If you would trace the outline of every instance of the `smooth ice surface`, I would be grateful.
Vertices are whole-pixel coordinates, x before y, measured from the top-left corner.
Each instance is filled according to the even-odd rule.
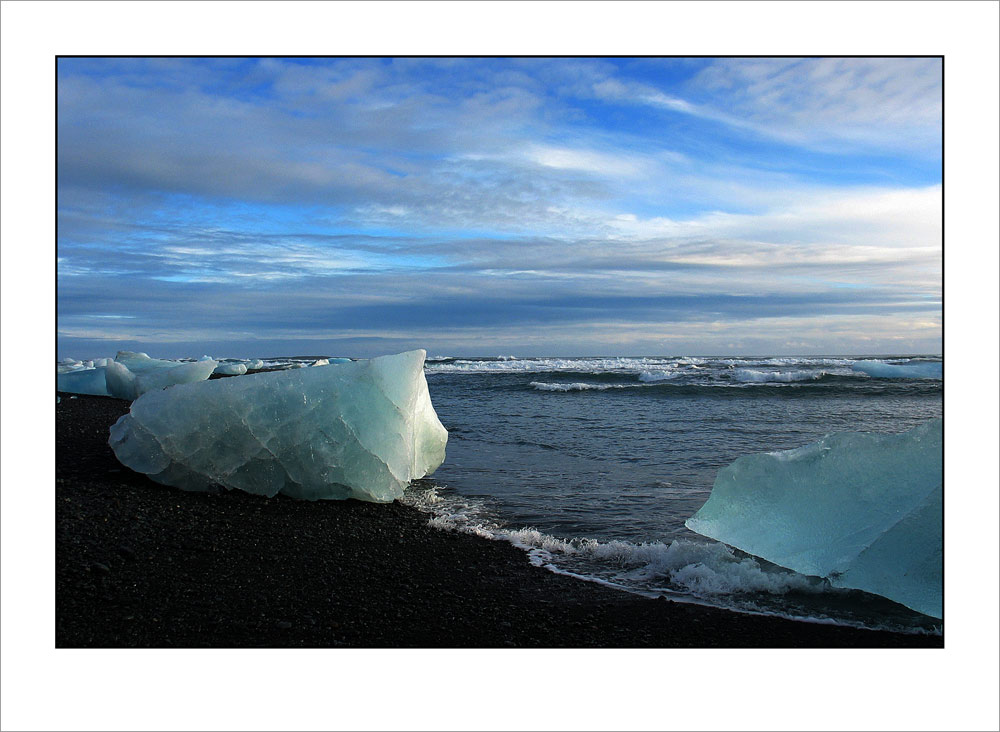
[[[927,615],[942,617],[942,422],[938,418],[902,434],[841,433],[829,435],[818,442],[788,451],[749,455],[720,470],[708,502],[685,524],[691,530],[803,574],[827,577],[834,586],[864,590],[881,595]]]
[[[939,362],[921,362],[901,364],[890,364],[875,360],[877,361],[859,361],[852,364],[852,370],[865,373],[874,378],[932,379],[941,379],[943,375],[943,365]]]
[[[312,368],[258,373],[241,378],[205,381],[147,393],[132,403],[131,410],[112,427],[109,443],[122,463],[162,483],[190,490],[208,490],[214,484],[269,496],[279,493],[310,499],[357,499],[386,502],[399,498],[408,482],[433,472],[444,460],[447,433],[434,412],[423,371],[425,352],[420,350],[327,368]]]
[[[109,392],[107,388],[105,374],[105,366],[91,369],[82,368],[57,375],[57,390],[70,393],[109,396]]]

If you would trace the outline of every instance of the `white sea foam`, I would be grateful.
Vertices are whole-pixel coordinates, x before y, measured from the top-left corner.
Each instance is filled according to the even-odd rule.
[[[616,373],[627,373],[636,374],[646,370],[669,368],[678,361],[673,359],[657,358],[576,358],[572,359],[554,358],[531,358],[519,359],[505,357],[505,360],[490,360],[460,359],[446,363],[428,363],[425,367],[427,373],[507,373],[523,372],[527,373],[548,372]]]
[[[774,357],[772,358],[732,358],[718,359],[715,363],[738,367],[750,367],[771,366],[776,367],[799,366],[837,366],[848,367],[854,362],[852,359],[834,358],[788,357]]]
[[[778,568],[765,568],[753,557],[739,555],[724,544],[699,540],[675,539],[668,544],[660,542],[636,543],[618,540],[604,541],[588,538],[561,539],[530,527],[512,528],[505,526],[493,516],[486,504],[454,494],[443,496],[434,488],[409,489],[400,500],[430,514],[429,525],[446,530],[455,530],[493,540],[506,541],[526,551],[530,563],[563,573],[646,594],[662,591],[710,599],[748,593],[785,594],[792,591],[813,593],[825,591],[830,587],[824,581]]]
[[[525,373],[560,372],[628,374],[638,376],[643,380],[675,378],[666,374],[692,374],[710,371],[771,367],[769,373],[795,373],[807,368],[809,373],[815,373],[812,369],[816,367],[834,368],[835,373],[849,374],[854,359],[795,357],[753,358],[642,357],[548,358],[516,358],[509,355],[491,359],[455,359],[442,362],[429,361],[425,366],[427,373]]]

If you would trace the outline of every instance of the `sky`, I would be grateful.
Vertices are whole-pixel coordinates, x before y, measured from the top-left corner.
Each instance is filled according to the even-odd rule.
[[[57,356],[94,359],[128,348],[164,357],[315,355],[372,356],[420,347],[435,355],[743,355],[940,353],[942,332],[942,70],[938,58],[61,58],[57,65]]]

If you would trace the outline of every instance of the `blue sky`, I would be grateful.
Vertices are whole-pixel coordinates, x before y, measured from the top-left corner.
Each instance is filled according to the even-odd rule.
[[[375,355],[421,346],[436,355],[935,353],[941,351],[941,68],[939,59],[637,58],[387,59],[61,59],[58,64],[58,356],[98,357],[129,347],[162,356]]]

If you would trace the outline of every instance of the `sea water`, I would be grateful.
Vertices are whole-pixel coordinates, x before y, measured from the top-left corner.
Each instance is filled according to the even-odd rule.
[[[413,487],[405,500],[432,513],[435,525],[510,541],[526,550],[533,563],[642,594],[823,622],[918,632],[940,632],[941,623],[869,594],[832,588],[827,581],[790,572],[688,531],[683,524],[708,499],[717,471],[743,455],[800,447],[835,431],[900,433],[943,414],[941,378],[877,378],[851,367],[873,358],[856,356],[747,358],[640,357],[624,358],[457,358],[429,357],[425,369],[434,406],[449,435],[446,461],[429,480]],[[942,360],[933,356],[880,357],[878,363],[908,366],[913,374],[933,373]]]
[[[940,633],[943,623],[867,593],[833,588],[827,581],[794,573],[691,532],[683,524],[708,498],[719,469],[748,454],[797,448],[833,432],[899,433],[943,415],[943,387],[940,356],[848,356],[698,358],[694,357],[482,358],[429,357],[424,366],[433,406],[449,434],[446,460],[431,477],[411,485],[402,500],[426,512],[432,525],[510,542],[526,550],[526,560],[548,569],[640,594],[818,622],[925,633]],[[263,368],[310,367],[320,356],[264,358]]]

